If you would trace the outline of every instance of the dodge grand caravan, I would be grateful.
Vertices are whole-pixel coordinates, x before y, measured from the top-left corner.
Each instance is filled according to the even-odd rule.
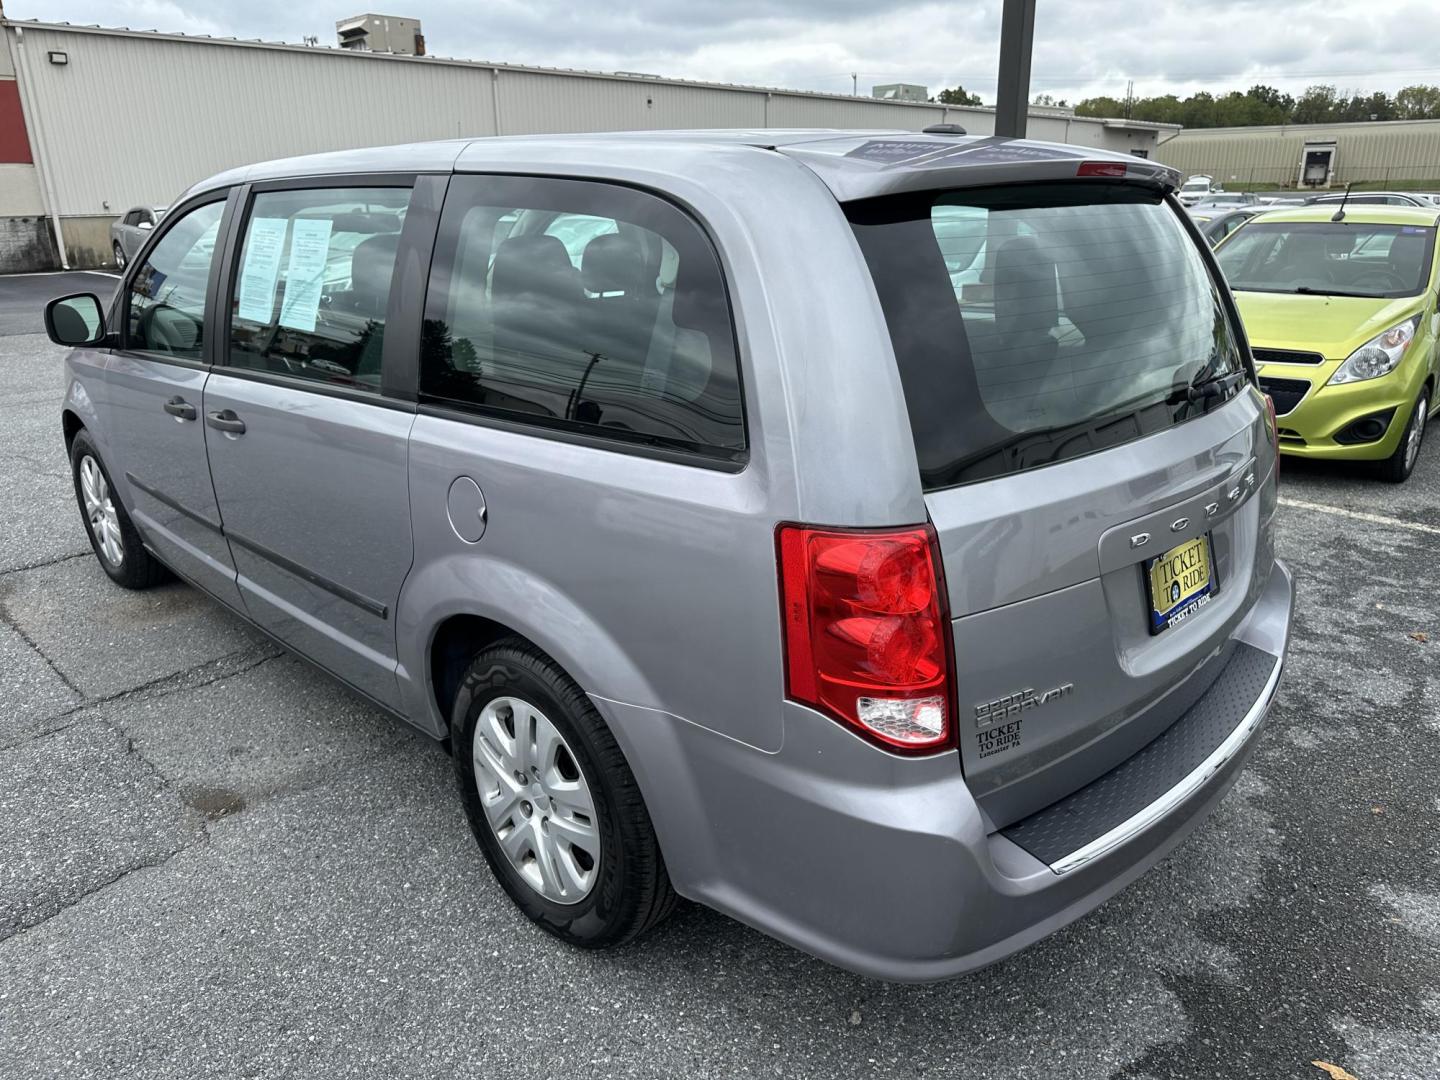
[[[896,980],[941,979],[997,960],[1089,911],[1162,858],[1223,796],[1252,748],[1280,679],[1291,615],[1291,578],[1273,555],[1277,437],[1229,294],[1207,248],[1175,201],[1176,173],[1153,162],[1031,142],[906,134],[760,131],[483,139],[328,154],[237,169],[201,183],[178,201],[133,262],[107,312],[89,295],[51,302],[46,325],[71,351],[62,420],[80,506],[101,567],[122,587],[145,588],[173,571],[362,695],[448,744],[476,841],[513,902],[553,935],[588,948],[630,941],[688,896],[855,972]]]

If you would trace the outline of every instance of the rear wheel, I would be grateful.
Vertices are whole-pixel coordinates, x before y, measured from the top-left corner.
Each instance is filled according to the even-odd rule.
[[[117,240],[113,245],[116,268],[123,271],[126,265],[126,259],[122,245]]]
[[[130,589],[149,588],[167,579],[168,572],[144,547],[124,507],[115,493],[108,474],[88,433],[81,429],[74,438],[71,449],[72,470],[77,500],[92,547],[103,569],[117,584]]]
[[[1429,388],[1422,388],[1404,433],[1394,453],[1379,465],[1380,476],[1388,482],[1401,483],[1409,478],[1419,457],[1427,425],[1429,407]]]
[[[619,748],[589,699],[548,657],[516,638],[486,649],[474,658],[462,680],[451,716],[454,765],[469,823],[496,878],[517,906],[544,930],[574,945],[593,949],[621,945],[643,934],[669,914],[676,901],[639,788]]]

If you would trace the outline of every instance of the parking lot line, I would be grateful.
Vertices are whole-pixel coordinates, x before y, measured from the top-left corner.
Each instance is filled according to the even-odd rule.
[[[1278,499],[1279,505],[1290,508],[1308,510],[1336,515],[1377,524],[1419,532],[1440,535],[1440,527],[1423,523],[1407,521],[1382,515],[1359,511],[1296,499],[1282,497]]]

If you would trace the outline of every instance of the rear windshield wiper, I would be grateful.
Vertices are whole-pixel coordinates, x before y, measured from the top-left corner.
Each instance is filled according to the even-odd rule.
[[[1307,286],[1299,286],[1294,290],[1294,294],[1307,295],[1320,295],[1340,297],[1367,298],[1372,299],[1381,298],[1379,294],[1355,292],[1331,289],[1319,289]]]
[[[1171,405],[1204,403],[1217,398],[1225,398],[1246,379],[1246,373],[1242,371],[1221,373],[1212,371],[1207,365],[1186,386],[1176,388],[1165,401]]]

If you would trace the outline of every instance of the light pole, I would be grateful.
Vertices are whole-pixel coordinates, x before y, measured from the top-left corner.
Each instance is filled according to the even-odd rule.
[[[858,73],[852,73],[852,96],[858,96]]]
[[[1015,138],[1025,138],[1028,118],[1028,103],[1036,0],[1004,0],[1002,15],[995,126],[994,135]]]

